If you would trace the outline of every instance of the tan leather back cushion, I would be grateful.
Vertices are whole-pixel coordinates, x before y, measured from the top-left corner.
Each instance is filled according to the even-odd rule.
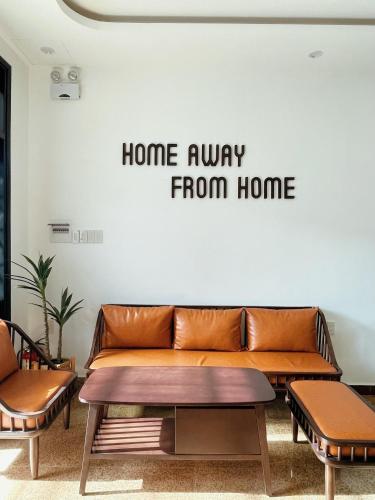
[[[207,309],[197,309],[175,308],[175,334],[174,349],[197,350],[241,351],[241,319],[242,309],[227,309],[223,310]]]
[[[251,351],[288,351],[311,352],[317,352],[316,333],[316,326],[317,308],[297,309],[282,309],[278,310],[257,308],[248,308],[246,311],[246,325],[248,348]]]
[[[4,321],[0,320],[0,382],[6,378],[10,374],[18,370],[18,366],[17,359],[10,337],[7,325]]]
[[[114,305],[104,305],[102,308],[104,315],[105,326],[103,340],[103,348],[171,348],[171,332],[174,306],[146,307],[126,307]]]

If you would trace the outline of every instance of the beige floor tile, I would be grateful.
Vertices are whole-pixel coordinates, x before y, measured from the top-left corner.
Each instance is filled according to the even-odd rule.
[[[105,461],[91,462],[87,487],[88,497],[93,499],[156,500],[261,500],[268,498],[264,494],[261,467],[257,462],[191,462],[187,461],[163,462],[140,460],[121,461]],[[74,401],[71,430],[63,430],[62,417],[58,418],[51,428],[41,437],[40,479],[31,481],[28,464],[28,444],[24,441],[0,441],[0,500],[64,500],[80,498],[78,491],[86,418],[86,406]],[[274,497],[286,500],[324,500],[324,467],[316,458],[309,445],[303,443],[293,444],[291,440],[289,412],[281,398],[267,410],[267,424]],[[371,470],[342,470],[337,480],[337,491],[336,500],[375,500],[375,468]],[[145,408],[145,415],[167,416],[172,413],[170,409]],[[127,415],[126,407],[111,410],[111,414]]]

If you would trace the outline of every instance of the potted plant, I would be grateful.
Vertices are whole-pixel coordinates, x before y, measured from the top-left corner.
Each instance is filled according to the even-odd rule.
[[[63,328],[67,321],[79,310],[83,308],[79,306],[83,301],[83,299],[71,304],[73,294],[69,293],[68,286],[62,291],[60,304],[60,308],[58,308],[48,301],[46,306],[47,314],[55,321],[59,328],[57,357],[51,361],[59,368],[68,368],[74,370],[73,361],[62,357],[62,350]]]
[[[38,260],[36,263],[30,258],[25,255],[22,255],[32,270],[16,262],[11,262],[25,271],[29,276],[24,276],[11,273],[10,278],[19,283],[18,288],[27,290],[34,296],[40,300],[40,304],[31,304],[42,309],[44,328],[44,339],[43,339],[45,355],[51,360],[50,344],[50,336],[48,320],[47,301],[46,291],[49,277],[52,270],[52,263],[55,256],[44,259],[43,255],[40,255]]]

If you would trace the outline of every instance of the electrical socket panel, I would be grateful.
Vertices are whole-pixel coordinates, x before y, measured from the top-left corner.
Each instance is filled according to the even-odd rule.
[[[65,221],[58,220],[60,221],[53,221],[48,224],[49,228],[49,238],[51,243],[72,243],[72,233],[70,223],[69,221]]]

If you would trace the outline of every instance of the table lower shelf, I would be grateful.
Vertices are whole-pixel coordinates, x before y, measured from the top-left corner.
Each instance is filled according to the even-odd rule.
[[[141,418],[104,418],[101,422],[95,434],[90,456],[91,459],[120,458],[133,458],[137,457],[148,458],[192,460],[261,460],[261,454],[175,454],[175,418]]]

